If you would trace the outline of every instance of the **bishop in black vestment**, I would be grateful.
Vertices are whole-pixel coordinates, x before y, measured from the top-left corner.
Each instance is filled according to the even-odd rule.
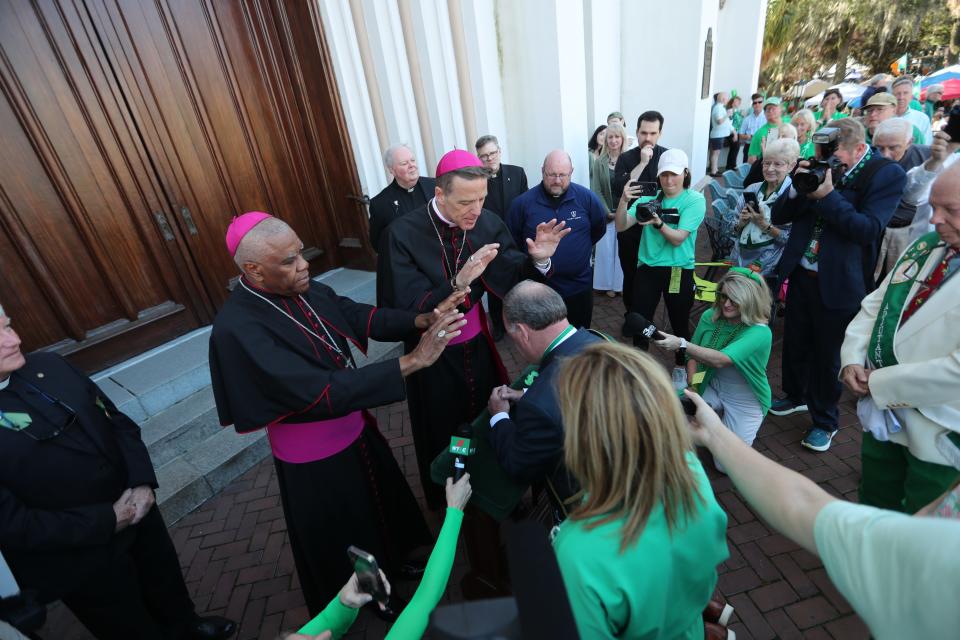
[[[459,299],[439,300],[437,306],[449,312],[424,314],[371,307],[337,295],[328,287],[310,280],[300,240],[286,224],[267,214],[253,211],[235,219],[227,233],[227,244],[244,273],[215,321],[210,342],[210,363],[214,393],[221,424],[234,426],[240,434],[266,427],[277,471],[283,507],[297,571],[311,616],[317,615],[354,571],[345,552],[353,544],[375,555],[386,571],[396,567],[416,547],[430,542],[429,533],[410,488],[368,408],[404,400],[404,376],[432,363],[464,322],[454,308]],[[357,368],[350,352],[351,343],[364,352],[370,338],[389,341],[408,339],[418,345],[409,355]],[[418,342],[416,329],[427,329]]]
[[[407,378],[407,395],[418,465],[425,496],[432,509],[443,505],[442,489],[431,482],[429,468],[434,457],[449,444],[449,439],[459,424],[472,421],[485,407],[492,388],[507,382],[506,373],[492,340],[480,302],[485,291],[501,299],[522,277],[549,278],[551,271],[550,260],[561,238],[569,232],[563,223],[552,222],[539,225],[535,240],[527,240],[528,253],[518,250],[501,218],[483,209],[488,174],[477,157],[467,151],[455,150],[442,157],[437,169],[437,196],[424,207],[413,211],[393,223],[383,243],[387,279],[382,285],[385,306],[419,312],[432,309],[456,290],[468,291],[463,307],[468,323],[435,364]],[[413,340],[406,340],[406,352],[414,348]]]

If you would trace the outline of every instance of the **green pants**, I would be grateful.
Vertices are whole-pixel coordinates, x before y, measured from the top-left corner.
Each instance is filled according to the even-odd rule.
[[[865,431],[862,440],[862,470],[859,488],[859,501],[863,504],[912,514],[937,498],[953,485],[960,476],[960,471],[953,467],[922,461],[910,453],[906,447],[890,442],[881,442]]]

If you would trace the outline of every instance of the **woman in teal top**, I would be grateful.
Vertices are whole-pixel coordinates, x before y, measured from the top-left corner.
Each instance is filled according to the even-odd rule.
[[[423,577],[412,599],[404,609],[386,636],[387,640],[413,640],[421,638],[427,628],[430,615],[444,593],[453,564],[464,508],[468,502],[472,492],[467,473],[455,484],[447,478],[446,493],[448,507],[440,534],[426,566]],[[372,600],[371,595],[360,592],[355,573],[334,600],[330,602],[324,610],[295,634],[288,635],[286,640],[306,640],[316,637],[328,637],[335,640],[345,634],[358,616],[360,607]],[[328,631],[330,635],[326,636],[320,635]]]
[[[773,337],[768,324],[771,308],[770,290],[760,275],[747,268],[733,267],[719,282],[717,299],[712,309],[703,314],[690,342],[668,335],[655,344],[672,352],[685,347],[688,358],[688,380],[692,380],[696,390],[721,416],[723,423],[747,444],[751,446],[771,403],[771,391],[766,372]]]
[[[625,187],[615,215],[617,231],[622,232],[636,224],[644,226],[638,257],[638,268],[634,281],[633,310],[650,319],[663,296],[673,333],[685,338],[689,337],[689,316],[694,300],[694,282],[693,277],[697,231],[704,218],[706,209],[705,200],[701,193],[690,189],[691,180],[686,153],[678,149],[670,149],[661,155],[658,166],[658,179],[662,190],[655,196],[640,197],[640,187],[629,184]],[[634,345],[646,349],[649,343],[644,336],[634,336]],[[661,205],[664,218],[648,209],[652,206]]]
[[[702,614],[717,584],[716,566],[728,557],[725,535],[727,517],[714,498],[710,484],[691,446],[686,420],[667,373],[651,356],[619,343],[603,343],[590,346],[564,363],[556,383],[564,427],[564,461],[583,489],[571,501],[575,504],[568,519],[560,526],[553,545],[581,639],[626,638],[702,640],[705,635]]]

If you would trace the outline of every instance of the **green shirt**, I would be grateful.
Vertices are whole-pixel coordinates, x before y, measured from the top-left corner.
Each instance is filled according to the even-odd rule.
[[[814,157],[815,153],[815,146],[812,140],[812,136],[808,133],[808,138],[800,147],[800,159],[808,159]]]
[[[781,123],[776,124],[766,123],[758,129],[752,137],[748,151],[748,157],[762,157],[761,141],[766,137],[770,130],[778,128],[782,124],[791,122],[786,114],[781,117]]]
[[[421,638],[426,631],[430,615],[439,602],[446,588],[456,551],[457,541],[464,514],[461,510],[448,507],[440,534],[426,566],[420,585],[386,636],[387,640],[413,640]],[[359,610],[350,608],[340,602],[339,593],[321,613],[301,628],[298,633],[315,635],[327,630],[331,631],[334,639],[342,637],[357,618]]]
[[[679,224],[667,224],[672,228],[688,231],[689,235],[679,246],[675,246],[666,240],[661,233],[652,227],[647,227],[647,232],[642,234],[638,256],[638,265],[694,268],[697,231],[705,216],[706,210],[705,198],[700,192],[685,188],[676,198],[663,198],[662,205],[664,209],[678,209],[680,217]],[[636,208],[640,204],[654,200],[656,196],[645,196],[637,200],[627,213],[636,217]]]
[[[818,111],[814,114],[817,124],[817,130],[827,125],[827,121],[823,121],[823,115],[822,111]],[[831,121],[849,117],[847,115],[839,111],[835,111],[829,120]]]
[[[766,370],[771,350],[772,336],[769,326],[765,324],[747,326],[740,323],[731,323],[722,318],[714,321],[714,312],[708,309],[702,315],[691,340],[694,344],[719,351],[727,355],[753,392],[765,416],[771,406],[771,391]],[[717,370],[698,362],[698,371],[704,371],[704,377],[698,388],[698,392],[702,393]]]
[[[717,580],[716,566],[729,556],[725,537],[727,517],[715,500],[710,484],[696,455],[690,451],[686,459],[694,474],[701,497],[699,510],[691,517],[682,518],[672,532],[668,529],[662,505],[655,505],[638,539],[621,554],[620,549],[622,520],[612,521],[588,530],[585,525],[590,521],[567,520],[561,526],[554,542],[554,548],[580,636],[583,640],[609,638],[678,638],[702,640],[704,636],[702,613],[715,588]]]
[[[960,609],[957,605],[956,589],[960,572],[960,521],[930,517],[912,517],[905,514],[837,500],[828,504],[818,513],[814,522],[814,535],[817,551],[831,580],[864,621],[877,640],[912,638],[956,638],[960,624]]]

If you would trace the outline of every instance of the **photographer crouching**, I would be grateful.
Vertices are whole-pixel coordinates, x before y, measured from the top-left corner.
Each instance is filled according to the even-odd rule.
[[[777,271],[781,279],[789,277],[781,379],[785,397],[775,401],[770,412],[780,416],[809,410],[813,424],[801,443],[814,451],[827,451],[838,428],[837,403],[842,392],[839,380],[840,350],[847,325],[856,314],[863,297],[875,288],[873,274],[880,238],[899,201],[905,185],[905,173],[899,165],[882,157],[866,145],[863,125],[851,119],[841,119],[814,134],[815,160],[800,162],[793,175],[792,187],[775,202],[770,216],[774,225],[792,223],[792,230]]]

